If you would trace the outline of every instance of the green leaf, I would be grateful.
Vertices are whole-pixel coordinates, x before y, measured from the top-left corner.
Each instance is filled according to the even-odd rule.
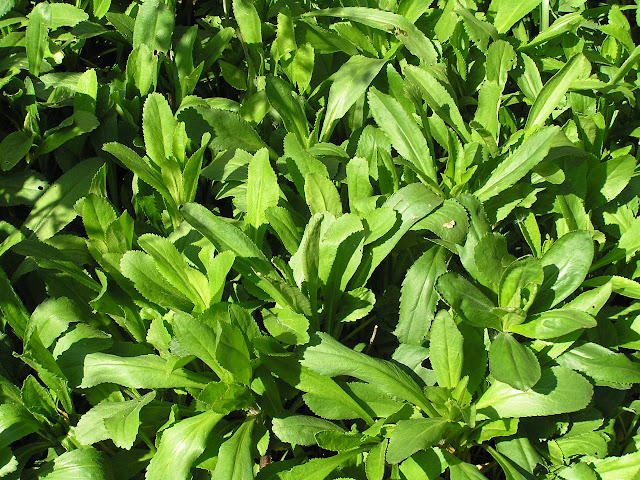
[[[540,365],[534,353],[526,346],[521,344],[510,334],[501,332],[491,343],[489,351],[489,361],[490,371],[494,378],[499,381],[507,384],[519,390],[528,390],[536,384],[540,378],[541,374]]]
[[[553,140],[559,132],[558,127],[551,126],[540,130],[525,139],[515,152],[504,160],[494,169],[489,177],[479,189],[474,193],[481,201],[485,201],[497,195],[512,186],[545,158],[549,152]]]
[[[114,383],[128,387],[153,389],[158,388],[201,388],[209,381],[200,375],[183,369],[169,371],[166,360],[156,355],[143,355],[131,357],[124,357],[100,352],[87,354],[84,361],[84,374],[80,388],[87,388],[104,383]]]
[[[143,43],[132,50],[127,60],[126,71],[127,80],[128,84],[133,83],[138,90],[141,96],[146,96],[150,90],[157,85],[158,73],[158,56],[145,44]]]
[[[390,464],[396,464],[407,458],[416,452],[437,444],[443,439],[445,433],[449,427],[449,421],[443,418],[424,418],[420,419],[401,420],[397,423],[389,440],[386,459]]]
[[[48,42],[49,25],[52,19],[50,4],[42,2],[35,6],[29,15],[29,19],[26,31],[26,49],[29,68],[29,72],[36,77],[40,74],[41,66],[47,46]]]
[[[451,315],[445,311],[441,311],[435,318],[432,324],[430,332],[429,353],[429,358],[437,379],[438,385],[445,388],[454,389],[458,384],[462,376],[463,362],[463,343],[464,339]]]
[[[556,241],[541,259],[545,279],[536,298],[533,308],[538,312],[554,306],[574,292],[586,277],[592,262],[594,254],[594,246],[589,233],[585,231],[574,231],[566,234]]]
[[[48,188],[35,204],[23,226],[31,232],[29,238],[36,237],[42,241],[52,237],[73,220],[78,215],[73,206],[80,198],[87,194],[93,177],[103,164],[101,160],[94,158],[82,162],[76,165],[64,174],[53,184]]]
[[[579,53],[573,56],[544,86],[538,95],[528,115],[525,127],[525,131],[530,134],[543,125],[546,120],[549,116],[558,106],[560,102],[567,92],[573,82],[579,78],[586,70],[590,70],[590,66],[589,62],[583,54]]]
[[[344,346],[325,333],[318,333],[316,338],[321,341],[306,349],[301,363],[316,372],[331,377],[343,375],[349,375],[371,384],[390,395],[401,398],[414,404],[431,415],[435,413],[421,389],[410,376],[394,364],[380,359],[373,358],[361,353],[356,352]]]
[[[176,308],[180,310],[189,311],[193,310],[193,302],[188,294],[176,290],[172,284],[161,274],[157,267],[156,263],[150,255],[137,251],[129,251],[122,256],[120,262],[120,269],[123,275],[132,281],[137,291],[144,297],[150,301],[167,308]]]
[[[266,80],[266,85],[265,90],[270,104],[278,113],[282,119],[286,130],[295,134],[297,138],[303,145],[307,144],[309,135],[309,123],[307,119],[300,100],[295,98],[291,85],[278,77],[272,76],[268,76]]]
[[[272,423],[273,432],[281,441],[295,445],[304,445],[302,446],[316,445],[315,433],[327,431],[345,432],[344,429],[332,422],[320,418],[303,415],[294,415],[282,418],[273,418]]]
[[[224,480],[243,480],[253,478],[253,468],[254,464],[251,451],[252,443],[252,435],[255,419],[251,418],[243,423],[234,433],[231,437],[222,444],[219,451],[218,458],[215,469],[212,474],[213,478]]]
[[[373,80],[387,61],[355,55],[351,57],[347,62],[342,65],[336,73],[330,91],[327,106],[320,138],[324,141],[328,141],[336,124],[361,97],[366,91]]]
[[[71,140],[84,134],[95,130],[100,124],[96,116],[91,113],[82,110],[74,111],[72,116],[64,120],[57,126],[45,132],[43,140],[33,156],[39,156],[51,152]]]
[[[580,329],[596,327],[597,321],[589,314],[570,308],[561,308],[563,309],[550,310],[531,316],[526,322],[519,325],[514,325],[510,327],[511,331],[530,338],[544,339],[555,338]]]
[[[216,109],[205,107],[197,106],[193,108],[214,130],[215,132],[211,145],[217,149],[221,150],[234,149],[240,149],[253,153],[267,146],[252,126],[237,113],[228,110]],[[270,157],[274,154],[270,152]]]
[[[153,391],[141,397],[122,402],[104,402],[95,406],[81,417],[76,427],[76,434],[78,439],[83,445],[88,445],[111,438],[118,448],[131,449],[137,436],[140,423],[139,415],[141,409],[155,398],[157,392]]]
[[[461,275],[453,272],[447,272],[438,278],[436,282],[436,290],[446,303],[466,322],[476,327],[485,328],[501,329],[501,324],[500,320],[492,310],[494,306],[492,302],[474,285]]]
[[[10,403],[5,403],[0,406],[0,448],[4,448],[16,441],[39,430],[40,426],[33,416],[21,405]]]
[[[426,180],[430,180],[432,184],[438,185],[438,179],[434,164],[425,138],[414,120],[408,114],[397,100],[390,96],[383,94],[373,86],[368,93],[369,104],[372,114],[378,125],[390,139],[392,144],[399,154],[412,164],[414,169]]]
[[[191,478],[191,468],[198,458],[204,451],[209,437],[213,428],[225,416],[212,411],[208,411],[195,416],[181,420],[163,432],[158,449],[149,464],[145,478],[149,480],[186,480]]]
[[[277,473],[275,477],[279,480],[299,480],[303,478],[306,480],[323,480],[333,472],[337,468],[344,463],[361,453],[361,448],[349,451],[340,453],[331,457],[325,458],[314,458],[302,464],[297,465],[286,471]]]
[[[0,178],[0,206],[33,205],[49,186],[44,177],[41,174],[29,169],[21,171],[16,171],[4,174]]]
[[[177,124],[170,107],[165,97],[157,93],[152,93],[147,98],[144,104],[143,113],[143,131],[146,150],[148,157],[160,168],[166,165],[167,161],[173,153],[173,135],[176,128]]]
[[[538,259],[531,257],[524,257],[515,261],[505,269],[500,280],[499,293],[499,306],[504,307],[522,308],[523,304],[532,300],[537,291],[537,287],[543,284],[544,278],[544,274],[541,263]]]
[[[262,44],[261,21],[255,6],[250,0],[232,0],[233,12],[244,41],[248,44]]]
[[[367,476],[367,480],[383,480],[385,468],[387,447],[389,440],[385,439],[380,443],[371,448],[365,460],[365,471]]]
[[[426,251],[408,270],[402,285],[400,303],[400,310],[398,324],[394,332],[400,342],[415,345],[421,345],[426,336],[434,316],[438,297],[434,287],[437,278],[446,271],[446,249],[435,246]]]
[[[220,365],[231,373],[236,381],[245,385],[249,385],[252,375],[252,367],[250,362],[249,351],[242,331],[236,326],[220,320],[215,327],[216,335],[215,356],[217,361]]]
[[[466,124],[461,115],[457,105],[447,90],[436,78],[430,71],[410,65],[405,68],[405,76],[412,82],[419,87],[421,93],[427,104],[434,112],[438,116],[447,123],[466,141],[470,142],[470,134]]]
[[[529,13],[540,4],[541,0],[525,0],[516,4],[514,4],[508,0],[492,0],[492,1],[488,11],[496,13],[494,24],[499,34],[507,33],[511,27]]]
[[[292,255],[297,251],[302,239],[301,229],[296,224],[293,216],[290,211],[282,207],[269,207],[265,212],[265,217],[288,252]]]
[[[600,480],[617,480],[623,478],[636,479],[640,471],[640,452],[633,452],[619,457],[613,456],[603,459],[593,459],[588,462],[594,466]]]
[[[112,465],[108,457],[103,453],[91,448],[80,448],[65,453],[56,458],[53,462],[53,469],[39,478],[50,480],[111,480],[115,478],[113,474]]]
[[[328,212],[337,217],[342,214],[342,206],[339,194],[334,184],[328,178],[316,173],[308,173],[305,177],[304,188],[305,198],[312,215],[319,213]]]
[[[143,44],[147,45],[151,51],[168,52],[171,46],[171,39],[173,32],[175,19],[175,15],[171,8],[164,3],[153,0],[144,0],[138,11],[133,32],[133,47],[134,49]]]
[[[173,330],[182,348],[190,354],[198,357],[211,368],[221,380],[232,381],[233,379],[229,373],[221,367],[215,355],[215,348],[217,337],[213,328],[202,319],[197,319],[189,315],[182,312],[176,312],[172,319]]]
[[[502,417],[526,417],[554,415],[577,411],[586,407],[589,403],[593,394],[593,386],[581,375],[568,369],[558,366],[543,370],[540,379],[532,389],[527,391],[518,390],[505,383],[495,381],[479,399],[477,405],[479,413],[485,413],[490,416],[496,415]]]
[[[0,144],[0,168],[4,171],[10,170],[27,155],[33,144],[33,136],[29,135],[22,131],[18,130],[5,136]]]
[[[278,185],[277,177],[271,166],[266,148],[263,148],[255,154],[249,164],[247,188],[247,198],[251,199],[247,204],[247,213],[245,217],[245,224],[247,227],[249,236],[259,248],[262,244],[262,240],[265,232],[267,220],[265,212],[269,208],[277,206],[280,195],[280,189]]]
[[[438,56],[433,44],[411,21],[399,15],[390,12],[364,7],[345,7],[343,8],[334,8],[314,11],[303,14],[306,16],[333,16],[361,23],[368,26],[384,31],[393,33],[407,48],[411,53],[415,55],[423,62],[429,65],[433,65],[437,62]]]
[[[273,309],[263,314],[263,322],[265,327],[271,335],[279,341],[286,344],[293,345],[303,345],[309,342],[310,337],[308,333],[309,327],[309,320],[303,315],[295,312],[290,309],[287,308],[283,309]]]
[[[600,381],[627,384],[640,383],[640,363],[635,362],[622,353],[616,353],[603,346],[591,342],[587,342],[564,353],[555,359],[562,366],[584,373],[595,380]]]

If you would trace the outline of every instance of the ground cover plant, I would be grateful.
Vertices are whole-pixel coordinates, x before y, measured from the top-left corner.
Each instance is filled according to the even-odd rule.
[[[343,0],[291,1],[279,0],[91,0],[61,1],[3,0],[0,6],[0,478],[15,479],[415,480],[509,479],[619,480],[640,478],[640,320],[639,113],[640,8],[633,2],[569,0]]]

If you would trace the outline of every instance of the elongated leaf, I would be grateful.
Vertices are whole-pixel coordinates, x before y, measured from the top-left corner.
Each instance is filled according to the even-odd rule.
[[[201,388],[209,381],[197,374],[181,369],[170,371],[167,367],[167,361],[159,356],[153,355],[144,355],[132,357],[122,357],[115,355],[103,353],[92,353],[85,356],[84,367],[84,374],[80,388],[87,388],[104,383],[114,383],[133,388]]]
[[[77,212],[73,208],[76,201],[88,193],[93,177],[103,164],[101,160],[95,158],[81,162],[64,174],[52,185],[46,191],[38,200],[31,211],[23,226],[31,232],[30,238],[36,237],[42,241],[52,237],[68,224],[77,216]]]
[[[401,398],[414,404],[430,414],[434,413],[433,407],[429,403],[421,389],[410,376],[394,364],[356,352],[344,346],[325,333],[317,333],[319,343],[306,349],[302,362],[303,365],[323,375],[330,376],[348,375],[370,383],[389,395]]]
[[[218,457],[218,461],[212,476],[217,479],[226,480],[241,480],[253,478],[253,463],[250,449],[252,445],[252,434],[255,420],[251,419],[244,422],[234,433],[231,438],[224,442],[220,448]]]
[[[418,451],[434,445],[441,441],[450,423],[445,418],[425,418],[419,419],[402,420],[397,423],[390,438],[386,456],[387,462],[394,464],[400,462]]]
[[[22,405],[9,403],[5,403],[0,406],[0,448],[4,448],[10,445],[14,442],[26,436],[39,430],[40,427],[35,419]]]
[[[500,193],[513,185],[522,178],[534,167],[543,160],[547,155],[554,137],[558,134],[559,130],[557,127],[547,127],[535,133],[526,139],[522,143],[513,154],[500,163],[485,182],[474,194],[482,201],[485,201]]]
[[[145,0],[140,7],[136,18],[133,33],[133,45],[134,49],[142,44],[147,45],[151,51],[158,50],[166,53],[170,48],[171,39],[174,27],[175,17],[174,13],[171,8],[164,3],[153,0]]]
[[[237,22],[244,41],[248,44],[261,44],[262,42],[261,21],[255,6],[250,0],[233,0],[233,10],[235,18]]]
[[[286,82],[278,77],[272,76],[268,76],[266,80],[266,86],[265,88],[269,102],[273,108],[277,111],[281,118],[287,131],[294,133],[303,145],[307,145],[309,134],[309,123],[301,104],[294,96],[291,86]]]
[[[145,478],[149,480],[186,480],[191,477],[190,473],[192,466],[205,449],[208,438],[215,425],[225,416],[212,411],[208,411],[198,415],[182,420],[163,432],[160,444],[149,465]]]
[[[528,390],[537,383],[541,375],[540,365],[536,357],[529,348],[521,344],[509,334],[501,333],[492,341],[489,353],[489,363],[491,373],[495,379],[508,384],[513,387],[520,390]]]
[[[81,448],[64,453],[55,459],[53,463],[53,469],[41,478],[49,480],[110,480],[114,479],[112,467],[107,456],[103,453],[91,448]]]
[[[497,415],[501,417],[525,417],[553,415],[581,410],[590,402],[593,392],[593,386],[581,375],[563,367],[555,366],[542,371],[542,376],[532,390],[522,391],[514,388],[505,383],[495,381],[487,391],[478,400],[477,407],[479,411],[486,411],[490,415]]]
[[[49,3],[42,2],[34,7],[29,16],[29,21],[27,25],[26,38],[26,49],[30,73],[35,76],[39,76],[48,39],[49,25],[51,21],[51,11]]]
[[[82,416],[76,428],[77,439],[83,444],[88,445],[111,438],[117,446],[128,450],[132,447],[137,436],[140,423],[139,415],[141,409],[155,398],[156,393],[153,391],[139,398],[123,402],[104,402],[97,405]]]
[[[267,150],[263,148],[254,155],[249,165],[247,189],[247,196],[250,200],[247,204],[247,213],[245,217],[245,224],[247,225],[250,238],[255,242],[257,246],[261,246],[267,222],[265,211],[269,208],[277,206],[280,194],[280,190],[275,172],[271,166]]]
[[[446,122],[466,141],[470,141],[470,134],[466,125],[454,100],[443,85],[431,74],[426,70],[410,65],[405,68],[405,73],[408,79],[415,83],[419,87],[423,97],[430,108],[441,118]]]
[[[549,310],[533,316],[525,323],[511,327],[511,331],[530,338],[547,339],[561,336],[580,329],[591,328],[595,327],[597,323],[595,319],[589,314],[570,308],[564,308],[555,310]]]
[[[303,478],[306,480],[323,480],[333,472],[337,468],[344,463],[361,453],[362,449],[354,449],[354,450],[343,452],[328,458],[314,458],[302,464],[297,465],[286,471],[278,473],[274,478],[281,480],[298,480]]]
[[[423,62],[427,64],[432,65],[436,63],[438,56],[433,44],[414,24],[407,19],[401,16],[390,12],[364,7],[341,7],[309,12],[304,16],[332,16],[354,21],[381,30],[394,33],[399,40],[404,44],[411,53],[415,55]]]
[[[357,55],[352,57],[345,63],[340,68],[336,73],[329,94],[328,102],[320,138],[324,141],[328,140],[337,121],[343,117],[347,112],[365,92],[386,61],[384,60],[370,58]]]
[[[587,231],[574,231],[568,233],[557,240],[541,259],[545,279],[536,298],[533,308],[537,311],[541,311],[553,307],[572,293],[582,283],[586,276],[593,259],[594,251],[593,241]]]
[[[434,287],[437,278],[446,271],[446,249],[439,247],[433,247],[423,254],[408,271],[402,285],[400,304],[400,310],[398,324],[394,332],[400,342],[415,345],[421,345],[429,330],[430,324],[434,317],[438,297]]]
[[[569,368],[582,372],[596,380],[627,384],[640,383],[640,363],[633,361],[621,353],[616,353],[600,345],[589,342],[574,348],[560,355],[556,360],[560,365]]]
[[[474,285],[465,278],[458,274],[453,272],[448,272],[438,278],[436,284],[436,289],[445,302],[452,307],[455,312],[464,320],[475,327],[501,329],[500,320],[492,310],[494,306],[492,302]]]
[[[334,184],[327,178],[316,173],[310,173],[305,176],[304,189],[306,200],[312,215],[319,213],[328,212],[335,216],[341,215],[342,211],[342,206],[339,194]]]
[[[33,144],[33,137],[19,130],[11,133],[5,136],[0,144],[0,168],[4,171],[9,170],[12,168],[26,156]]]
[[[451,315],[445,311],[441,311],[434,320],[430,331],[429,356],[431,364],[436,376],[439,386],[446,388],[454,389],[458,384],[462,376],[463,360],[463,345],[464,339]]]
[[[494,24],[499,34],[505,33],[516,23],[529,13],[540,4],[541,0],[525,0],[514,4],[508,0],[492,0],[489,10],[496,13]]]
[[[177,124],[167,100],[161,95],[157,93],[152,93],[147,98],[144,105],[143,114],[143,129],[145,145],[148,157],[159,167],[165,166],[167,160],[173,152],[173,135]]]
[[[374,88],[370,88],[368,95],[370,108],[377,124],[385,133],[398,153],[410,162],[419,174],[437,184],[438,180],[433,160],[430,155],[426,140],[416,123],[408,114],[396,99],[380,92]]]
[[[324,431],[331,431],[344,432],[344,429],[336,424],[324,419],[320,418],[303,415],[294,415],[284,418],[273,418],[273,433],[282,441],[288,443],[308,446],[317,444],[315,434]]]
[[[538,95],[528,115],[525,130],[526,132],[531,133],[544,124],[549,115],[556,109],[559,103],[575,80],[579,78],[590,65],[585,56],[579,53],[573,56],[544,86]]]

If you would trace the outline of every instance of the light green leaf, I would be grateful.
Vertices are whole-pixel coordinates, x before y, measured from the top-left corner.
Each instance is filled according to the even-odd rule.
[[[563,309],[550,310],[534,315],[525,322],[519,325],[514,325],[510,327],[511,331],[530,338],[543,339],[555,338],[580,329],[596,327],[597,321],[589,314],[570,308],[561,308]]]
[[[438,116],[447,123],[466,141],[470,142],[470,134],[466,124],[461,115],[457,105],[447,90],[430,71],[409,64],[405,69],[405,74],[408,80],[409,80],[419,87],[421,93],[427,104],[434,112]]]
[[[48,41],[49,25],[52,18],[50,4],[42,2],[35,6],[29,15],[29,19],[26,31],[26,49],[29,67],[29,72],[36,77],[40,74],[41,66]]]
[[[3,174],[0,178],[0,206],[33,205],[42,195],[49,186],[44,177],[39,173],[30,169],[20,171],[16,171]]]
[[[234,0],[232,1],[234,15],[244,42],[250,45],[253,44],[261,44],[262,42],[261,21],[255,6],[250,0]]]
[[[277,206],[280,195],[280,190],[277,177],[269,161],[267,149],[263,148],[255,154],[249,164],[247,188],[247,198],[251,199],[247,203],[247,213],[245,217],[245,223],[249,237],[260,247],[264,236],[267,221],[265,212],[269,208]]]
[[[84,161],[76,165],[64,174],[52,185],[48,188],[35,204],[23,226],[31,232],[30,238],[36,237],[41,240],[51,238],[75,218],[77,214],[73,207],[77,200],[87,194],[93,177],[103,163],[100,159],[95,158]]]
[[[474,285],[461,275],[453,272],[447,272],[439,277],[436,282],[436,290],[447,304],[464,320],[471,325],[482,328],[491,328],[501,330],[501,325],[500,320],[492,310],[494,306],[492,302]]]
[[[389,440],[385,438],[382,442],[374,446],[369,452],[365,460],[365,471],[367,476],[367,480],[383,480],[385,468],[387,447]]]
[[[39,156],[51,152],[71,140],[84,134],[92,131],[97,128],[100,124],[96,116],[91,113],[82,110],[74,111],[72,116],[64,120],[57,126],[45,132],[43,140],[33,156]]]
[[[333,8],[309,12],[304,14],[304,16],[332,16],[354,21],[381,30],[392,33],[404,44],[411,53],[415,55],[423,62],[429,65],[433,65],[437,62],[438,56],[433,44],[411,21],[399,15],[390,12],[364,7],[346,7],[342,8]]]
[[[426,251],[408,270],[402,285],[400,303],[400,310],[398,324],[394,332],[400,342],[416,345],[421,345],[429,330],[430,324],[434,317],[438,297],[434,287],[437,278],[446,271],[446,249],[436,246]]]
[[[584,54],[578,53],[573,56],[544,86],[538,95],[529,113],[525,127],[526,134],[531,134],[537,129],[542,126],[551,113],[555,110],[573,82],[583,75],[586,70],[590,69],[590,65]]]
[[[339,194],[334,184],[328,178],[316,173],[308,173],[305,177],[304,188],[305,198],[312,215],[319,213],[328,212],[337,217],[342,214],[342,206]]]
[[[589,403],[593,394],[593,387],[583,376],[563,367],[556,366],[543,370],[541,377],[533,389],[526,391],[519,390],[496,380],[491,386],[480,398],[477,403],[479,413],[486,413],[490,416],[497,415],[501,417],[522,417],[545,416],[577,411],[586,407]]]
[[[282,119],[286,130],[295,134],[299,142],[306,146],[309,135],[309,123],[307,119],[300,100],[295,98],[291,85],[278,77],[272,76],[268,76],[266,80],[266,85],[265,90],[270,104],[278,113]],[[279,18],[283,14],[279,14]]]
[[[320,137],[324,141],[328,141],[335,125],[360,98],[366,91],[373,80],[377,75],[382,67],[387,62],[384,60],[370,58],[357,55],[352,57],[345,63],[344,63],[336,73],[330,91],[324,121]]]
[[[640,383],[640,363],[635,362],[622,353],[616,353],[605,347],[591,342],[587,342],[564,353],[555,359],[562,366],[579,371],[594,379],[600,381],[627,384]]]
[[[399,154],[411,163],[413,167],[425,180],[437,185],[438,179],[434,164],[425,138],[415,122],[396,99],[379,91],[373,86],[368,94],[370,108],[378,126],[384,131]]]
[[[151,460],[145,478],[147,480],[186,480],[190,478],[191,469],[196,460],[204,451],[213,427],[225,416],[211,411],[207,411],[180,421],[163,432],[158,449]]]
[[[462,376],[463,362],[463,347],[464,339],[451,315],[445,311],[441,311],[435,318],[432,324],[430,332],[429,351],[429,358],[437,379],[438,385],[445,388],[454,389],[458,384]]]
[[[619,457],[613,456],[603,459],[593,459],[588,462],[594,466],[600,480],[618,480],[623,478],[636,479],[640,471],[640,452],[636,451]]]
[[[491,12],[495,12],[495,17],[494,24],[499,34],[507,33],[511,27],[529,13],[540,4],[541,0],[524,0],[515,4],[509,0],[492,0],[489,10]]]
[[[216,336],[215,357],[220,366],[224,368],[233,375],[234,380],[245,385],[249,385],[252,375],[252,367],[250,361],[249,351],[242,331],[234,325],[221,320],[215,326]]]
[[[286,443],[307,446],[316,444],[316,433],[324,431],[328,431],[345,432],[343,428],[332,422],[320,418],[303,415],[292,415],[292,416],[281,418],[275,418],[271,421],[274,434],[282,441]]]
[[[540,365],[534,353],[526,346],[521,344],[510,334],[501,332],[491,343],[489,351],[489,362],[490,372],[496,380],[506,383],[515,388],[521,390],[528,390],[536,384],[540,378],[541,374]]]
[[[397,423],[390,438],[386,457],[388,463],[395,464],[399,463],[416,452],[435,445],[441,441],[449,425],[448,420],[441,418],[430,418],[402,420]]]
[[[253,478],[253,463],[251,450],[252,444],[252,435],[255,419],[252,418],[247,420],[236,430],[232,436],[221,445],[218,456],[218,460],[215,469],[212,474],[212,478],[223,480],[245,480]]]
[[[309,327],[309,320],[303,315],[295,312],[288,308],[282,309],[277,308],[263,313],[263,319],[264,325],[270,334],[280,342],[291,345],[303,345],[308,343],[310,337],[308,333]]]
[[[401,398],[414,404],[430,414],[435,414],[434,410],[420,388],[410,376],[394,364],[356,352],[344,346],[325,333],[318,333],[317,338],[321,341],[306,349],[301,364],[321,374],[332,377],[336,376],[347,375],[357,378],[373,385],[389,395]]]
[[[115,478],[113,472],[111,463],[106,455],[92,448],[82,448],[69,451],[56,458],[53,462],[53,468],[50,472],[38,478],[49,480],[111,480]]]
[[[279,480],[299,480],[304,478],[306,480],[323,480],[333,472],[337,468],[344,463],[361,453],[361,448],[349,451],[340,453],[331,457],[325,458],[315,458],[299,465],[297,465],[286,471],[277,473],[275,477]]]
[[[144,0],[138,11],[133,32],[133,49],[145,43],[151,51],[168,52],[171,46],[171,39],[173,32],[175,20],[175,15],[171,8],[165,3],[154,0]]]
[[[574,231],[566,234],[556,241],[541,259],[545,278],[534,303],[533,308],[538,312],[554,306],[574,292],[586,277],[592,262],[594,254],[594,246],[590,234],[586,231]]]
[[[147,98],[144,104],[143,113],[143,132],[145,145],[148,157],[160,168],[165,166],[173,151],[173,135],[177,124],[170,107],[165,97],[157,93],[152,93]]]
[[[513,185],[524,176],[547,156],[553,140],[559,131],[558,127],[551,126],[540,130],[524,140],[514,153],[501,162],[492,172],[490,176],[478,190],[474,193],[481,201],[485,201],[497,195]]]
[[[499,293],[499,306],[504,307],[522,308],[523,304],[531,300],[537,291],[537,287],[543,284],[544,274],[540,261],[534,257],[526,256],[515,261],[505,269],[500,280]]]
[[[163,388],[201,388],[208,383],[208,379],[198,374],[182,369],[169,371],[166,360],[156,355],[143,355],[131,357],[122,357],[115,355],[103,353],[90,353],[84,359],[84,374],[80,388],[87,388],[104,383],[113,383],[132,388],[146,388],[150,389]]]
[[[0,448],[4,448],[11,445],[14,442],[28,435],[38,431],[40,427],[38,423],[35,419],[22,405],[11,403],[5,403],[0,406]]]
[[[81,417],[76,427],[77,440],[86,446],[106,439],[112,439],[118,448],[131,449],[137,436],[140,423],[139,415],[141,409],[155,398],[156,392],[152,391],[141,397],[122,402],[104,402],[95,406]]]

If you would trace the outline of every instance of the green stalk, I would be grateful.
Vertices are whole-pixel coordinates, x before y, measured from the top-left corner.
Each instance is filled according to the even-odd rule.
[[[540,22],[540,33],[541,33],[548,29],[549,25],[550,9],[549,0],[543,0],[541,4],[541,10],[540,15],[541,19]]]

